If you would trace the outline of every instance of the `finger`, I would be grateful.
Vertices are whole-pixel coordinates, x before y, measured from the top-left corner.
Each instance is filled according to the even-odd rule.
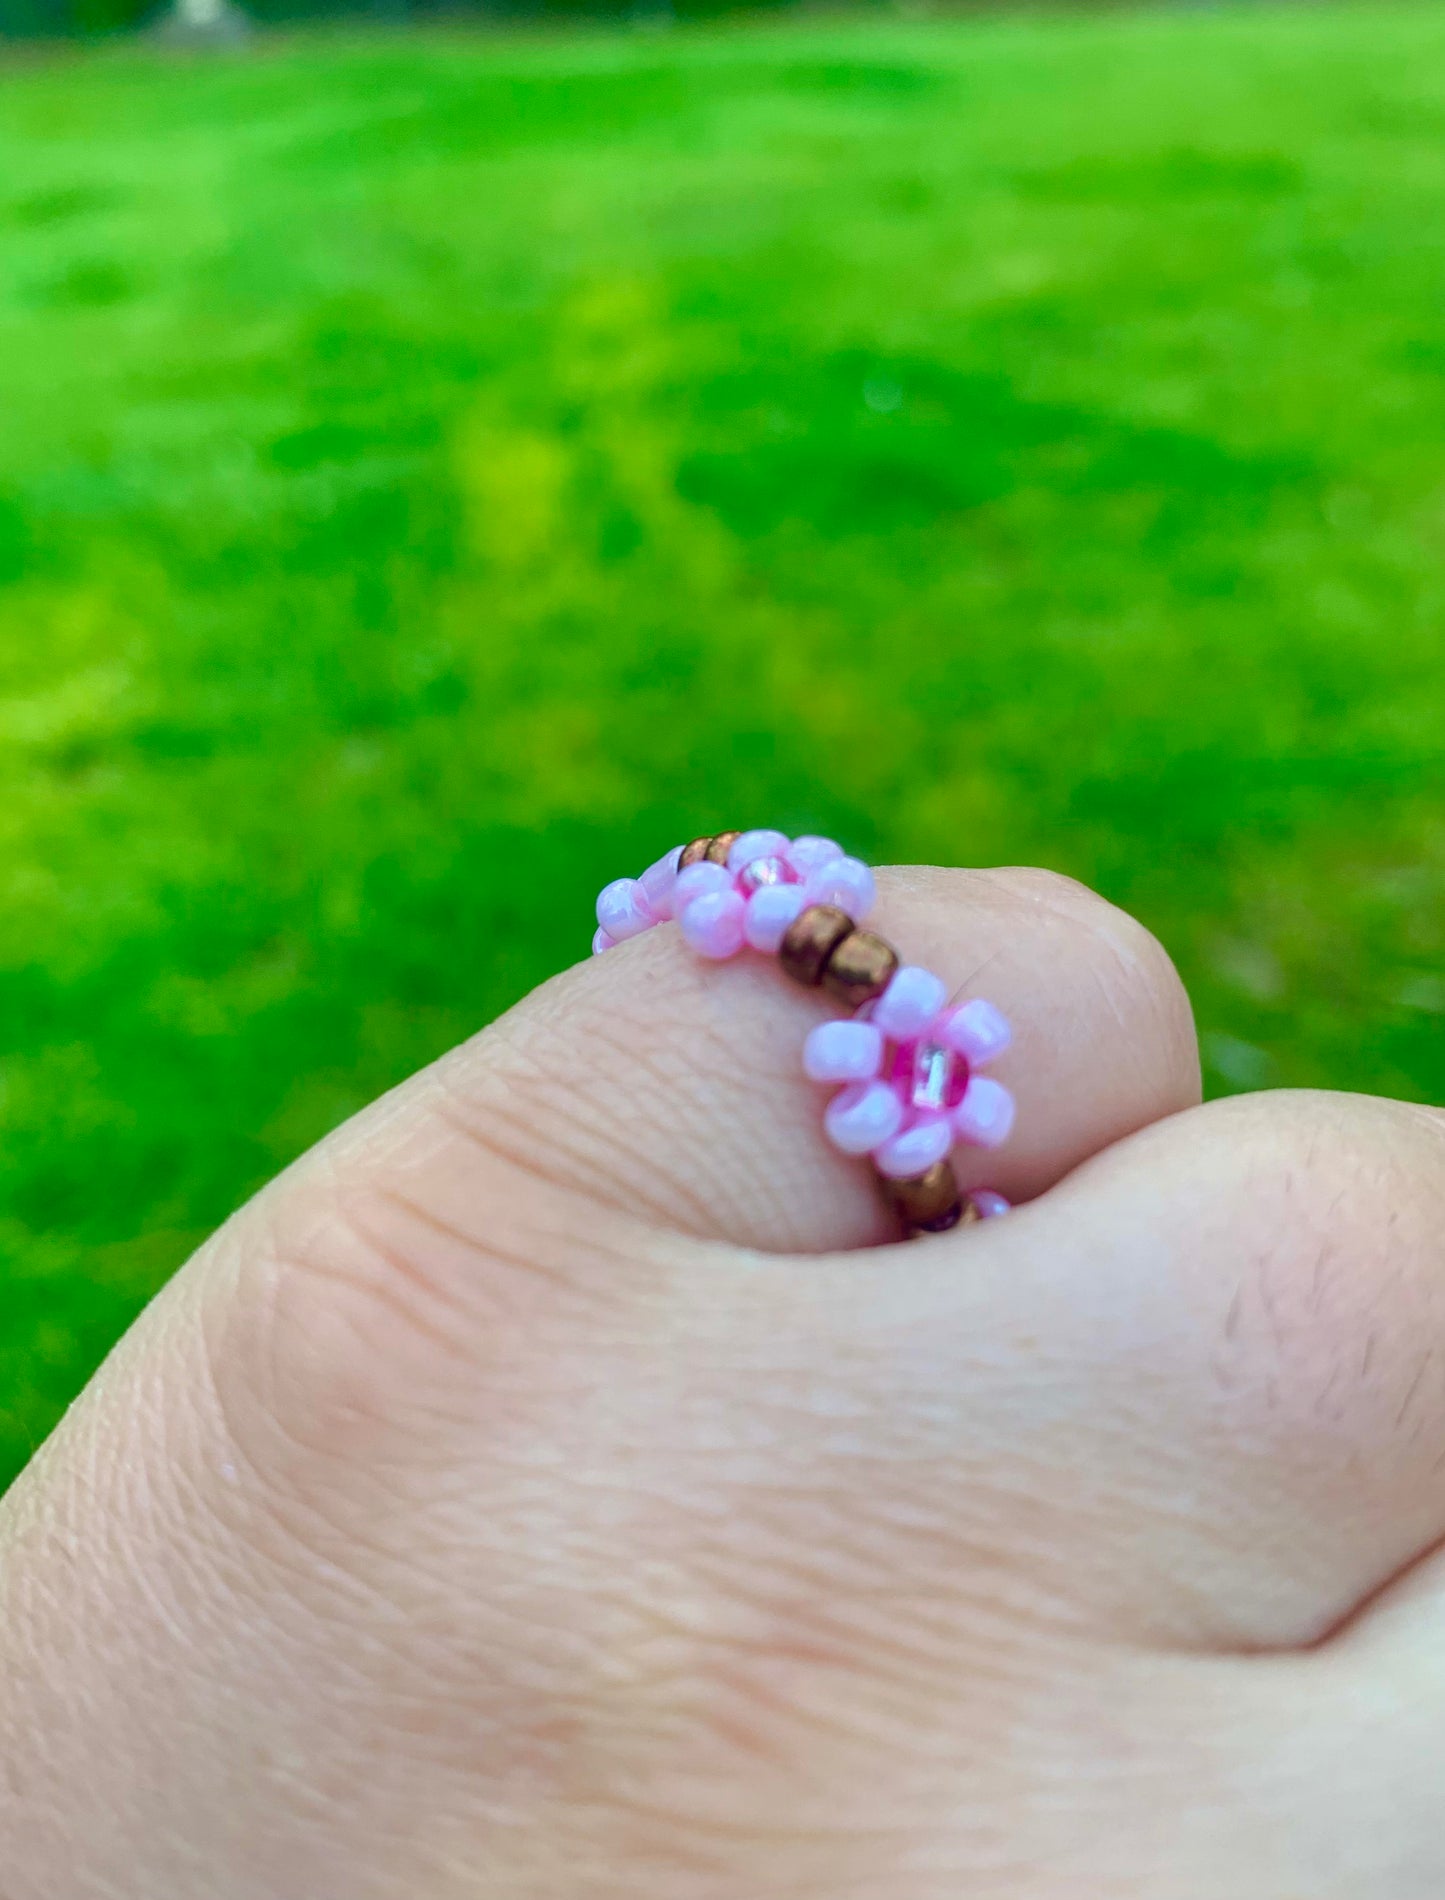
[[[194,1817],[246,1892],[330,1891],[328,1871],[369,1828],[406,1860],[437,1814],[473,1815],[528,1748],[542,1773],[574,1713],[578,1667],[607,1679],[614,1648],[637,1658],[668,1582],[717,1552],[671,1487],[738,1446],[751,1465],[757,1393],[737,1383],[769,1329],[769,1304],[742,1301],[732,1254],[648,1236],[642,1224],[769,1247],[849,1246],[884,1232],[866,1175],[828,1152],[797,1056],[820,1007],[765,966],[700,966],[667,929],[568,973],[483,1036],[343,1130],[236,1218],[146,1315],[9,1504],[0,1592],[6,1734],[15,1758],[73,1662],[76,1630],[105,1667],[79,1675],[84,1706],[51,1719],[14,1829],[50,1864],[64,1850],[92,1883],[163,1856],[148,1891],[189,1890]],[[881,928],[957,986],[987,994],[1016,1021],[1006,1077],[1020,1094],[1021,1130],[997,1182],[1012,1195],[1032,1193],[1095,1147],[1194,1098],[1198,1073],[1187,1006],[1167,960],[1140,927],[1073,885],[1032,874],[899,873],[884,881]],[[341,1736],[340,1795],[262,1835],[239,1828],[231,1760],[316,1762]],[[82,1773],[96,1724],[127,1734],[111,1777]],[[803,1334],[786,1349],[806,1385],[811,1348]],[[731,1560],[747,1568],[747,1511]],[[177,1749],[176,1708],[197,1744]]]
[[[913,1405],[926,1404],[920,1374],[951,1395],[952,1494],[979,1524],[978,1497],[1009,1492],[994,1532],[1000,1552],[1018,1537],[1054,1553],[1056,1600],[1110,1619],[1119,1630],[1223,1647],[1292,1647],[1320,1642],[1445,1535],[1445,1116],[1428,1109],[1349,1096],[1304,1094],[1241,1098],[1176,1116],[1118,1145],[1011,1219],[916,1252],[908,1286],[890,1282],[887,1337],[927,1338],[928,1352],[908,1357]],[[863,1337],[881,1325],[856,1312],[840,1316],[839,1327]],[[860,1282],[855,1301],[879,1297]]]
[[[699,961],[667,925],[564,974],[442,1065],[425,1085],[468,1143],[489,1157],[492,1183],[521,1172],[528,1180],[524,1209],[582,1204],[588,1225],[610,1209],[671,1229],[775,1250],[818,1250],[877,1242],[893,1233],[867,1167],[831,1151],[819,1126],[826,1097],[801,1074],[801,1049],[809,1027],[837,1009],[788,983],[770,959],[751,956],[721,965]],[[1074,883],[1041,872],[905,870],[883,874],[877,927],[962,996],[985,995],[1012,1020],[1015,1041],[994,1071],[1018,1099],[1016,1130],[1000,1153],[955,1154],[966,1185],[991,1184],[1013,1199],[1035,1194],[1103,1145],[1199,1099],[1198,1058],[1189,1006],[1169,959],[1142,926]],[[455,1190],[477,1173],[455,1170],[456,1151],[438,1148],[425,1192],[447,1198],[454,1219],[478,1221],[496,1205],[473,1190],[464,1209]]]

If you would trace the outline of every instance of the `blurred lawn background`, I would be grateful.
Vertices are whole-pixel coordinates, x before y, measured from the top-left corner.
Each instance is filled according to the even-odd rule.
[[[12,1473],[146,1295],[239,1200],[325,1130],[586,949],[596,887],[699,829],[759,822],[834,832],[874,859],[1049,863],[1098,885],[1162,935],[1194,989],[1212,1089],[1319,1083],[1445,1098],[1445,17],[1435,9],[1288,10],[1077,19],[832,20],[530,38],[456,32],[262,41],[241,59],[185,62],[137,46],[0,70],[0,1476]]]

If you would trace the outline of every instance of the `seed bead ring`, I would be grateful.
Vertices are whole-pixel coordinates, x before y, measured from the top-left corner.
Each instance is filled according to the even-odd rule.
[[[1010,1203],[990,1189],[960,1190],[949,1158],[956,1144],[991,1150],[1007,1140],[1015,1117],[1010,1091],[980,1070],[1009,1047],[1011,1029],[1002,1014],[982,998],[952,1003],[943,980],[920,966],[906,964],[883,938],[861,927],[876,899],[871,869],[830,839],[760,829],[698,838],[667,853],[639,877],[610,882],[598,898],[594,954],[671,920],[693,950],[709,960],[726,960],[748,948],[776,957],[785,973],[804,988],[820,989],[848,1013],[815,1026],[804,1042],[801,1066],[812,1081],[837,1087],[824,1112],[824,1131],[834,1147],[846,1155],[870,1158],[882,1189],[909,1235],[932,1233],[1005,1213]]]

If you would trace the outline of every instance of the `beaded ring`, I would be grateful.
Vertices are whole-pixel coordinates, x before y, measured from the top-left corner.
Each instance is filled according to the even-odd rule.
[[[829,839],[754,829],[698,838],[671,851],[636,879],[622,877],[606,886],[598,900],[594,954],[673,919],[694,951],[711,960],[727,960],[747,947],[776,956],[784,971],[804,988],[821,989],[849,1013],[814,1027],[803,1046],[803,1071],[816,1083],[840,1086],[823,1114],[825,1133],[842,1154],[870,1157],[883,1191],[909,1235],[933,1233],[1007,1212],[1010,1203],[990,1189],[961,1193],[948,1157],[957,1143],[991,1150],[1005,1142],[1014,1122],[1014,1101],[1006,1087],[978,1071],[1009,1047],[1010,1028],[1002,1013],[980,998],[951,1004],[943,981],[925,968],[905,964],[885,939],[860,927],[875,902],[874,878],[868,867]]]

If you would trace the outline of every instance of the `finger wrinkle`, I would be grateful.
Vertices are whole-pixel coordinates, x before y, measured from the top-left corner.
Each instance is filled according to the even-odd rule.
[[[545,1133],[544,1160],[500,1131],[519,1127],[516,1103],[508,1100],[500,1121],[490,1111],[490,1104],[458,1087],[449,1074],[437,1078],[445,1098],[433,1110],[452,1132],[481,1153],[538,1186],[552,1205],[581,1198],[596,1208],[618,1216],[640,1217],[663,1225],[681,1202],[702,1219],[706,1208],[700,1192],[684,1179],[668,1183],[668,1200],[657,1195],[648,1176],[635,1181],[630,1155],[619,1149],[609,1170],[588,1141],[577,1137],[588,1126],[575,1118],[576,1104],[545,1070],[537,1072],[544,1085],[538,1095],[545,1109],[557,1111],[532,1120],[537,1134]],[[629,1103],[629,1124],[663,1130],[662,1108],[637,1113],[635,1104]]]

